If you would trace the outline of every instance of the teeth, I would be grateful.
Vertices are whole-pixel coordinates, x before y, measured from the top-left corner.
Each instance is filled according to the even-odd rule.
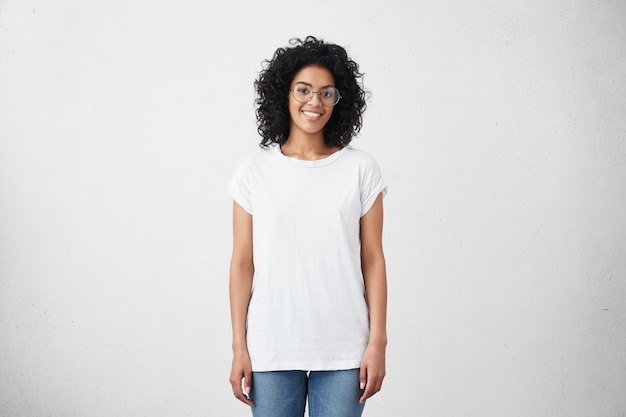
[[[320,117],[321,115],[322,114],[307,111],[303,111],[303,112],[306,116],[313,117]]]

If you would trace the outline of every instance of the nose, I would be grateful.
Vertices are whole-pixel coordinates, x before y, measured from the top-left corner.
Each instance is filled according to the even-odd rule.
[[[309,101],[312,105],[318,106],[318,105],[322,104],[321,100],[321,96],[319,92],[314,91],[313,90],[312,95]]]

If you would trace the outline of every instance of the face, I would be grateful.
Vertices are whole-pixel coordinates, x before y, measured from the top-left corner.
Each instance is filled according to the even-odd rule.
[[[323,104],[318,93],[326,87],[335,87],[334,78],[328,69],[316,66],[306,66],[296,73],[290,87],[291,90],[298,88],[312,89],[314,92],[310,101],[303,103],[297,101],[290,90],[288,103],[291,121],[291,126],[290,135],[297,134],[314,135],[323,134],[323,129],[332,115],[334,107]]]

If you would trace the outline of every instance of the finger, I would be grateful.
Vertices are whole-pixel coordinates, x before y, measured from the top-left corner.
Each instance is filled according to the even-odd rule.
[[[245,370],[243,379],[241,381],[240,385],[242,389],[243,402],[250,406],[254,406],[253,400],[250,400],[250,396],[252,380],[251,370]]]
[[[246,396],[249,396],[251,390],[252,376],[252,375],[250,370],[245,370],[244,372],[243,385],[243,389]]]
[[[382,384],[383,375],[373,374],[368,373],[367,376],[366,388],[360,400],[361,403],[365,401],[371,397],[375,394],[381,390]]]
[[[369,381],[366,385],[365,391],[360,399],[360,402],[363,403],[373,395],[374,395],[373,388],[373,383],[372,385]]]
[[[242,402],[251,407],[254,406],[254,403],[246,396],[242,393],[238,395],[236,395],[236,398],[240,400]]]
[[[367,380],[367,369],[365,365],[362,365],[360,369],[359,379],[360,383],[360,389],[362,390],[365,388]]]
[[[254,404],[244,393],[242,388],[243,386],[243,379],[241,379],[237,380],[231,381],[232,388],[234,396],[239,400],[244,403],[250,406],[253,406]]]
[[[252,374],[250,370],[246,370],[245,372],[244,370],[244,377],[242,382],[243,388],[243,392],[245,396],[247,401],[243,401],[247,404],[251,406],[255,406],[252,400],[250,400],[250,396],[252,381]]]
[[[360,369],[360,388],[362,391],[365,389],[360,399],[360,403],[363,403],[367,398],[365,394],[367,391],[367,367],[363,364]]]

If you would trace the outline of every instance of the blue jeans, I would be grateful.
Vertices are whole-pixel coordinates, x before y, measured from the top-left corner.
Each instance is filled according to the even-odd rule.
[[[361,417],[364,405],[358,402],[363,392],[359,386],[359,369],[333,371],[287,371],[253,372],[250,397],[255,404],[252,410],[253,417],[303,417],[308,396],[309,417]]]

